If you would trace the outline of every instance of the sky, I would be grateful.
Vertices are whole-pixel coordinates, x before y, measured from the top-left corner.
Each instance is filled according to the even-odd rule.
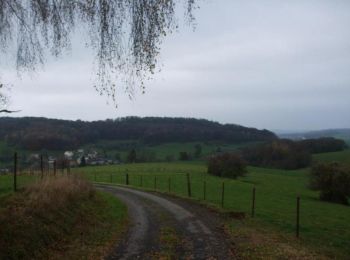
[[[346,0],[255,0],[200,0],[200,8],[195,13],[197,26],[195,30],[189,27],[181,26],[178,32],[166,37],[162,45],[160,57],[162,70],[146,83],[146,94],[136,91],[135,97],[131,101],[121,88],[117,94],[118,109],[104,96],[100,96],[93,88],[93,59],[90,51],[84,48],[82,44],[73,44],[72,51],[57,60],[51,58],[44,68],[37,70],[34,74],[15,77],[16,71],[11,67],[2,67],[1,75],[3,80],[13,84],[11,91],[11,108],[22,110],[14,116],[42,116],[52,118],[91,120],[100,120],[128,116],[162,116],[203,118],[220,122],[274,130],[311,130],[335,128],[350,128],[350,1]]]

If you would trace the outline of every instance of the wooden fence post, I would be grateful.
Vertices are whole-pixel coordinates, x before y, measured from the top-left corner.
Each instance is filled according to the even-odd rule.
[[[255,216],[255,205],[256,193],[256,189],[257,188],[253,187],[252,198],[252,204],[251,217],[254,218]]]
[[[126,173],[126,185],[129,185],[129,175],[130,174]]]
[[[140,175],[140,186],[143,187],[143,175]]]
[[[188,197],[192,197],[191,187],[190,176],[187,172],[186,176],[187,174],[187,185],[188,193]]]
[[[296,216],[296,237],[299,238],[300,228],[300,198],[298,195],[297,200]]]
[[[40,155],[40,163],[41,175],[41,179],[43,179],[44,175],[44,168],[43,161],[43,157],[44,156]]]
[[[45,164],[48,166],[44,168],[46,169],[46,176],[49,176],[50,174],[50,164],[48,158]]]
[[[56,164],[56,160],[54,160],[53,163],[54,172],[54,176],[56,176],[57,165]]]
[[[66,159],[62,159],[61,166],[62,166],[61,170],[62,176],[64,174],[65,160]]]
[[[13,168],[14,172],[14,177],[13,182],[14,180],[14,186],[13,186],[15,193],[17,190],[17,152],[15,152],[14,155],[14,170]]]
[[[157,188],[157,176],[155,176],[154,179],[154,190],[158,189]]]
[[[225,182],[222,183],[222,187],[221,202],[221,207],[224,208],[224,200],[225,186]]]

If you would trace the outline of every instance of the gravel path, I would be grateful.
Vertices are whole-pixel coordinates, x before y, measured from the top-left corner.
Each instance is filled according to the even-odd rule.
[[[215,213],[197,204],[184,200],[168,196],[131,189],[123,187],[102,185],[96,185],[97,188],[112,193],[127,205],[131,223],[128,233],[124,240],[117,246],[112,254],[106,259],[234,259],[230,253],[230,246],[227,239],[224,234],[220,217]]]

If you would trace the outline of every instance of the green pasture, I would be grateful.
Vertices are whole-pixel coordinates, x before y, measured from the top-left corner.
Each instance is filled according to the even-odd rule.
[[[330,255],[350,253],[350,207],[318,201],[318,193],[307,188],[308,178],[308,169],[290,171],[250,167],[247,176],[236,180],[224,179],[206,174],[206,167],[204,163],[181,163],[163,163],[129,164],[114,166],[87,167],[75,169],[76,172],[82,172],[91,181],[126,185],[126,173],[129,177],[129,185],[136,187],[167,192],[181,196],[188,196],[187,180],[186,173],[190,175],[192,198],[204,201],[204,189],[206,190],[205,199],[207,203],[221,207],[222,195],[222,183],[225,182],[224,201],[224,208],[236,212],[244,212],[249,216],[251,211],[253,187],[256,187],[256,219],[265,225],[294,237],[296,213],[296,199],[299,195],[301,199],[301,240],[314,247],[319,248]]]
[[[178,160],[180,152],[187,152],[188,154],[193,156],[195,152],[195,146],[200,145],[202,150],[199,157],[201,158],[214,153],[217,151],[233,151],[243,146],[251,145],[256,143],[228,144],[213,141],[211,142],[201,142],[167,143],[155,145],[145,144],[133,140],[127,141],[101,141],[91,145],[86,145],[83,149],[94,149],[103,154],[104,153],[110,158],[115,158],[116,153],[121,157],[122,161],[126,161],[127,155],[132,149],[136,149],[136,154],[152,153],[154,157],[153,160],[155,161]]]
[[[334,161],[350,164],[350,149],[348,149],[346,150],[337,152],[323,153],[319,154],[315,154],[313,155],[313,159],[314,161],[329,162],[336,162]]]
[[[12,174],[7,174],[5,175],[0,175],[0,197],[4,195],[9,194],[13,192],[14,183],[14,179]],[[27,174],[25,174],[17,176],[17,188],[20,189],[26,186],[26,185],[35,181],[39,178],[36,174],[36,176],[32,176]]]

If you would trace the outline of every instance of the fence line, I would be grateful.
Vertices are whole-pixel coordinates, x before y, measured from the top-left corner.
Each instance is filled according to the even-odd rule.
[[[114,174],[109,172],[109,179],[107,175],[101,174],[97,177],[95,172],[93,176],[95,182],[102,182],[111,183],[112,177],[115,184],[125,184],[131,186],[151,190],[171,193],[192,198],[200,199],[209,203],[213,203],[219,206],[223,209],[230,210],[232,207],[225,203],[230,201],[229,190],[229,186],[230,182],[224,181],[219,186],[215,188],[215,184],[208,183],[207,179],[201,180],[197,180],[188,173],[160,174],[152,174],[148,173],[146,174],[128,173],[123,174],[123,170]],[[247,203],[246,208],[251,210],[250,216],[255,219],[256,213],[256,204],[257,190],[255,186],[252,189],[251,198]],[[295,222],[296,237],[300,237],[300,197],[297,198],[296,215],[296,224]],[[209,188],[216,189],[218,193],[216,199],[214,196],[208,197],[208,184]],[[192,188],[200,183],[202,183],[202,192],[200,195],[200,188],[195,194]],[[125,182],[123,183],[123,178],[125,178]],[[185,188],[183,190],[179,187]],[[245,215],[244,212],[240,213]]]
[[[103,182],[121,184],[167,192],[203,200],[220,206],[224,209],[228,209],[232,208],[225,202],[230,202],[233,196],[228,193],[229,192],[227,185],[231,183],[223,181],[220,188],[209,182],[201,175],[201,179],[188,173],[154,174],[147,173],[143,174],[130,173],[126,168],[126,171],[121,171],[117,174],[113,173],[106,174],[99,174],[93,173],[93,181],[98,182]],[[38,163],[40,168],[36,170],[32,167],[27,172],[28,176],[35,176],[40,177],[41,181],[45,176],[56,176],[58,167],[55,159],[53,162],[53,170],[50,172],[50,165],[48,161],[45,161],[43,155],[40,155]],[[19,172],[18,158],[18,154],[14,152],[13,167],[13,190],[17,192],[18,186],[18,176],[22,176],[26,171]],[[300,196],[297,197],[296,205],[295,236],[300,237]],[[254,218],[256,214],[256,188],[254,185],[252,192],[252,196],[250,202],[250,207],[247,202],[247,208],[251,207],[251,217]],[[63,175],[66,169],[66,175],[70,175],[70,164],[63,160],[61,161],[61,172]],[[208,193],[208,189],[215,189],[217,192]],[[151,183],[153,178],[153,188]]]

